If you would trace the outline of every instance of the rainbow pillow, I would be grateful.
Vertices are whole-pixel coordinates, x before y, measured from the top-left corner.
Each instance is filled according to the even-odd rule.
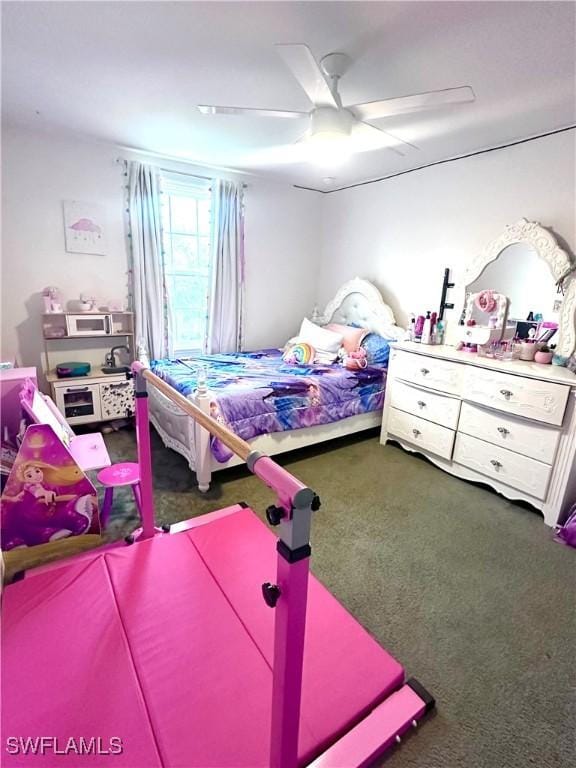
[[[289,363],[297,365],[305,365],[313,362],[315,355],[315,350],[310,344],[303,342],[297,342],[287,348],[283,355],[283,361]]]

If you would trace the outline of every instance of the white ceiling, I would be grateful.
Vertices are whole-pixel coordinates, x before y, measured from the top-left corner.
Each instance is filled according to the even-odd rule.
[[[335,177],[332,187],[344,186],[561,128],[575,123],[575,3],[562,2],[117,2],[3,2],[3,118],[10,124],[39,126],[46,130],[79,133],[118,144],[207,164],[256,172],[320,190],[328,188],[323,177]],[[329,51],[344,51],[354,60],[340,87],[344,103],[355,103],[462,85],[472,85],[477,102],[383,120],[376,123],[421,148],[403,159],[384,149],[359,154],[337,169],[327,170],[305,163],[281,164],[279,147],[294,142],[305,130],[300,121],[231,116],[202,117],[195,105],[205,103],[296,110],[309,110],[309,101],[275,51],[275,42],[307,43],[318,60]]]

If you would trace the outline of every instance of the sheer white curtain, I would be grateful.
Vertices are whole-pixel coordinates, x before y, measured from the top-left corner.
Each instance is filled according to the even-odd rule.
[[[232,352],[241,350],[242,346],[244,287],[244,240],[243,189],[242,184],[221,180],[213,183],[212,218],[212,269],[207,334],[207,353]]]
[[[142,338],[147,346],[147,351],[150,359],[168,356],[168,339],[166,295],[163,267],[160,190],[160,182],[158,168],[134,161],[129,163],[128,171],[129,181],[129,216],[131,236],[134,304],[137,342]]]

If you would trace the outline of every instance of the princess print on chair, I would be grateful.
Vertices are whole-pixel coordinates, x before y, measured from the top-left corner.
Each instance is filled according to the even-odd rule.
[[[2,550],[33,546],[87,533],[100,533],[96,491],[49,425],[41,424],[28,427],[2,496],[1,531]]]

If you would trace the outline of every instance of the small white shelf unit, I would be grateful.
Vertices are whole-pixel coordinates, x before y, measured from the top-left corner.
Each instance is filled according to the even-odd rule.
[[[113,345],[124,344],[130,349],[130,358],[133,359],[134,339],[133,313],[125,311],[115,312],[76,312],[46,313],[42,315],[42,326],[47,380],[50,386],[51,395],[60,411],[71,425],[92,423],[130,417],[134,412],[133,382],[123,373],[105,374],[100,367],[93,367],[88,375],[73,377],[59,378],[50,359],[51,344],[68,345],[72,351],[87,339],[105,339]],[[106,350],[103,344],[103,355]]]

